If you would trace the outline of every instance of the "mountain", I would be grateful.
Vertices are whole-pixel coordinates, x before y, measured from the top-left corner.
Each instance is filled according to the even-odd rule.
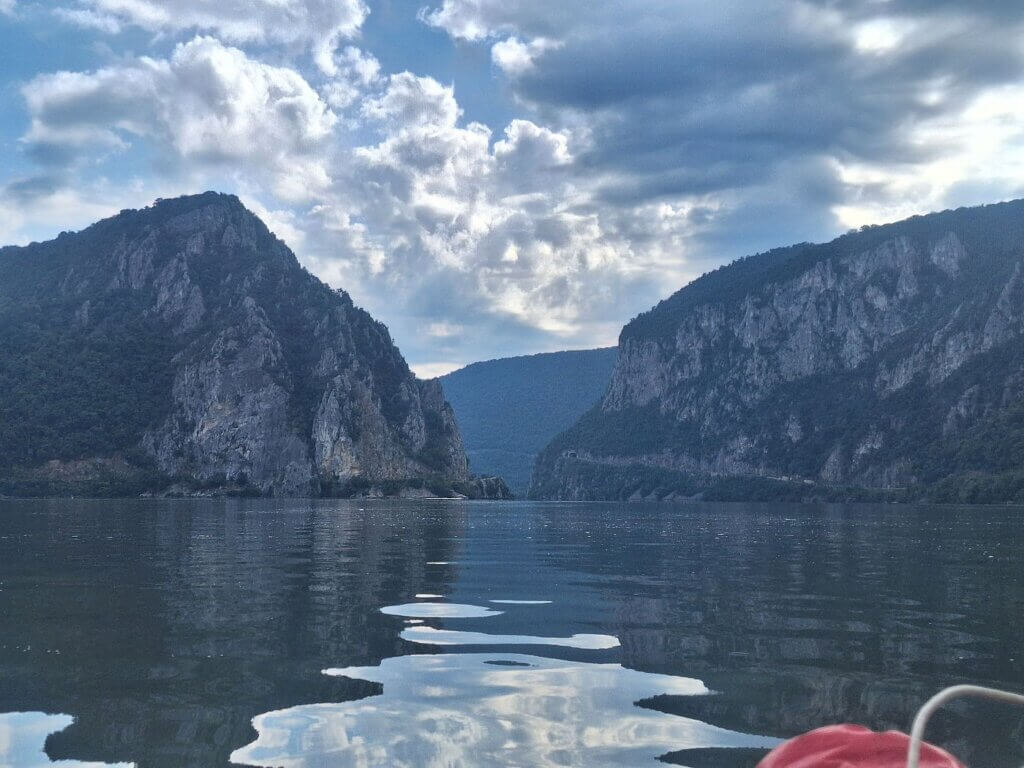
[[[531,470],[537,453],[557,434],[570,426],[605,393],[617,353],[613,348],[530,355],[475,363],[440,378],[445,395],[454,409],[472,469],[484,474],[502,476],[516,494],[525,495],[529,486]]]
[[[701,277],[626,326],[619,337],[618,357],[609,389],[599,404],[544,449],[536,464],[531,492],[534,496],[567,499],[659,499],[701,495],[706,498],[868,498],[985,501],[1024,499],[1024,200],[916,217],[894,224],[864,228],[823,245],[802,244],[746,258]]]
[[[383,325],[355,306],[346,292],[332,290],[302,268],[290,250],[232,195],[205,194],[158,202],[143,210],[125,210],[76,234],[65,233],[48,242],[0,250],[0,494],[113,494],[168,491],[182,493],[215,492],[288,496],[404,492],[424,494],[474,490],[458,428],[438,383],[416,380]]]

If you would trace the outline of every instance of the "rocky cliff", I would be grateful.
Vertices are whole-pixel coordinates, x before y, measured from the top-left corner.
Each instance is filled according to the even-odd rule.
[[[171,489],[189,492],[216,490],[279,495],[352,494],[417,487],[424,492],[471,488],[462,440],[439,383],[416,380],[384,327],[354,305],[347,293],[332,290],[303,269],[288,248],[233,196],[208,194],[158,202],[147,209],[124,211],[77,234],[64,233],[54,241],[0,251],[0,461],[9,492],[60,492],[79,488],[103,492]]]
[[[940,213],[850,233],[826,245],[799,245],[747,258],[702,277],[623,328],[612,382],[600,404],[545,449],[534,468],[532,495],[572,499],[607,498],[655,499],[699,495],[714,498],[855,498],[891,496],[999,500],[1024,497],[1024,201]]]

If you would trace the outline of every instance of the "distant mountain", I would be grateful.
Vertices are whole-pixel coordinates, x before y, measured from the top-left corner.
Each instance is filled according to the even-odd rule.
[[[609,389],[600,403],[548,446],[537,461],[532,490],[534,496],[566,499],[753,498],[918,498],[975,501],[1024,500],[1024,201],[919,216],[891,225],[864,228],[824,245],[803,244],[746,258],[700,278],[627,325],[620,335],[619,356]]]
[[[445,395],[455,411],[472,469],[483,474],[502,476],[515,493],[525,495],[536,454],[557,434],[568,427],[603,395],[608,385],[616,354],[615,348],[580,350],[501,359],[475,363],[440,378]]]
[[[143,210],[126,210],[77,234],[63,233],[53,241],[0,250],[0,494],[110,494],[147,492],[336,495],[395,492],[420,493],[474,492],[458,427],[437,383],[416,380],[384,327],[355,306],[346,292],[332,290],[303,269],[289,249],[233,196],[210,193],[159,202]]]

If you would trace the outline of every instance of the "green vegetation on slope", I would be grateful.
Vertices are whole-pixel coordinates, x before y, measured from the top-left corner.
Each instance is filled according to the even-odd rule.
[[[0,249],[0,495],[120,495],[163,488],[173,480],[200,487],[191,477],[162,477],[142,444],[144,435],[163,424],[171,410],[174,380],[183,365],[210,357],[209,346],[229,331],[266,324],[280,348],[280,356],[265,370],[288,394],[288,426],[308,441],[325,384],[316,367],[324,349],[323,334],[346,333],[345,346],[380,399],[382,412],[391,424],[403,424],[411,407],[406,387],[413,377],[384,325],[354,305],[346,292],[333,290],[300,267],[292,252],[233,196],[207,193],[157,203],[141,210],[127,210],[76,233],[63,233],[53,241]],[[448,470],[451,429],[437,413],[427,411],[427,442],[418,458],[440,477]],[[188,325],[162,310],[170,302],[185,298],[193,286],[201,296],[202,312]],[[225,364],[236,356],[239,349],[226,344],[218,354]],[[195,425],[183,423],[183,433]]]
[[[685,315],[701,304],[723,304],[739,300],[768,283],[777,283],[796,277],[817,263],[870,250],[896,237],[906,237],[912,240],[927,240],[938,232],[953,232],[974,253],[983,254],[985,260],[1002,260],[1019,255],[1024,239],[1024,199],[1015,201],[915,216],[893,224],[865,226],[824,244],[801,243],[741,258],[707,273],[685,286],[650,310],[639,315],[623,328],[622,337],[663,337],[672,335]]]
[[[547,446],[537,460],[532,493],[539,497],[609,499],[695,496],[718,498],[920,499],[975,502],[1024,501],[1024,282],[1024,200],[915,217],[895,224],[865,228],[823,245],[799,244],[742,259],[698,279],[624,327],[621,348],[658,348],[665,357],[669,391],[639,407],[628,400],[613,409],[593,408]],[[925,258],[910,289],[900,288],[895,268],[861,284],[837,263],[905,237],[910,252],[927,255],[932,245],[952,233],[964,249],[958,271],[947,273]],[[740,341],[743,312],[756,313],[786,293],[775,287],[793,283],[825,261],[832,264],[805,283],[819,286],[803,312],[828,318],[796,346],[779,347],[788,327]],[[838,317],[836,294],[848,297],[876,296],[887,306],[899,303],[909,324],[891,326],[864,340],[870,352],[853,368],[834,364],[841,341],[830,329],[841,320],[854,328],[871,328],[872,301],[864,301],[868,321],[859,326],[857,316]],[[772,383],[766,395],[746,382],[769,372],[781,354],[801,354],[823,362],[816,372]],[[707,342],[698,365],[677,344],[694,343],[694,312],[705,307],[720,323],[698,340]],[[898,386],[887,386],[894,372],[912,361],[924,361]],[[736,456],[769,477],[728,468]],[[830,461],[853,469],[838,478],[824,466]],[[1008,337],[989,334],[992,321],[1013,329]],[[693,466],[717,468],[716,475],[680,471]],[[944,359],[956,360],[952,369],[940,369]],[[682,326],[692,335],[679,343]],[[686,366],[697,366],[698,374],[683,373]],[[744,333],[758,333],[754,320]],[[800,305],[789,315],[799,321]]]
[[[568,427],[605,393],[616,357],[616,348],[540,354],[475,363],[441,378],[446,398],[454,409],[472,469],[475,473],[502,476],[515,494],[524,495],[528,489],[535,456],[554,436]]]

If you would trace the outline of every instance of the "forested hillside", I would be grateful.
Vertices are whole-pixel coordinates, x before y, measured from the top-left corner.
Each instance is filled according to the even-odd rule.
[[[472,470],[479,473],[502,476],[514,492],[522,496],[527,492],[535,456],[555,435],[569,426],[604,394],[616,356],[615,348],[560,352],[502,359],[476,363],[440,378],[446,397],[455,411]]]
[[[289,249],[233,196],[206,193],[125,211],[75,234],[64,233],[50,242],[0,249],[0,494],[112,494],[165,491],[295,495],[346,495],[407,489],[423,494],[458,490],[472,494],[461,438],[438,383],[416,380],[393,343],[386,327],[355,306],[346,292],[333,290],[303,269]]]
[[[699,495],[708,498],[923,498],[976,501],[1024,500],[1024,201],[917,216],[891,225],[865,228],[823,245],[802,244],[743,259],[698,279],[627,325],[620,335],[619,356],[610,386],[601,402],[544,450],[534,475],[533,495],[558,498],[674,498]]]

